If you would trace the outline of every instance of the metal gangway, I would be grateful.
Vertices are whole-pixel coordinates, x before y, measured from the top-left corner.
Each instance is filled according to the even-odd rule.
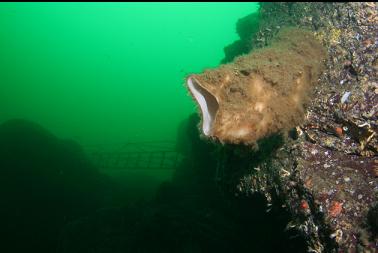
[[[99,170],[135,170],[146,169],[148,170],[175,169],[183,157],[175,148],[176,143],[172,141],[152,141],[148,142],[134,142],[113,144],[101,145],[95,145],[84,147],[89,157]]]

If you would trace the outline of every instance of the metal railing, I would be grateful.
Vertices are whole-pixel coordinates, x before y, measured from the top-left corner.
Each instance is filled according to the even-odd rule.
[[[94,145],[86,148],[88,155],[97,167],[102,170],[120,170],[124,169],[126,170],[149,169],[175,169],[180,161],[182,160],[183,156],[175,150],[175,142],[163,141],[155,142],[125,143],[110,145]]]

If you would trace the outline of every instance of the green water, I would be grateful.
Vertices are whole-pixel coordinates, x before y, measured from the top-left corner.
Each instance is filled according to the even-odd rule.
[[[214,179],[217,175],[219,162],[213,145],[199,138],[195,104],[184,85],[185,77],[191,73],[198,73],[249,50],[249,33],[257,32],[259,3],[0,3],[0,219],[2,240],[0,252],[77,253],[133,252],[217,252],[264,252],[269,236],[280,238],[283,227],[266,213],[265,204],[258,199],[252,202],[248,199],[235,200],[233,196],[226,196]],[[90,156],[92,148],[96,151],[97,144],[118,151],[119,144],[133,142],[145,156],[144,166],[138,168],[125,158],[123,167],[102,167],[96,159],[106,152]],[[171,155],[179,154],[179,159],[168,168],[153,169],[149,162],[151,151],[137,144],[154,142],[169,141]],[[238,20],[249,15],[243,24],[237,26]],[[163,164],[159,158],[153,164]]]
[[[183,85],[185,76],[194,72],[200,72],[205,68],[217,66],[224,56],[223,48],[238,39],[235,26],[238,19],[258,10],[258,3],[58,3],[1,3],[0,11],[0,122],[13,118],[25,118],[39,123],[61,137],[73,138],[83,144],[94,143],[164,140],[175,140],[179,123],[195,111],[194,104]]]

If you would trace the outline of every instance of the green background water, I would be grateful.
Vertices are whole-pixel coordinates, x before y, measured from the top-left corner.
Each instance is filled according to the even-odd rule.
[[[249,15],[260,8],[257,3],[0,3],[0,197],[2,204],[0,215],[1,252],[75,253],[116,252],[278,252],[286,243],[283,232],[288,220],[274,219],[273,212],[266,212],[266,203],[257,199],[235,198],[224,191],[228,186],[218,180],[224,174],[222,162],[239,162],[233,158],[240,155],[217,151],[213,145],[200,139],[195,128],[199,118],[188,116],[195,112],[195,106],[184,85],[185,76],[212,67],[216,67],[225,56],[225,46],[228,59],[247,51],[250,35],[258,28],[258,15]],[[154,167],[136,159],[140,167],[127,155],[156,154],[150,150],[140,149],[141,142],[172,140],[176,164],[160,168],[166,156],[166,149],[156,148],[159,152]],[[125,149],[118,150],[116,143],[137,142],[138,152],[125,153]],[[122,159],[110,163],[103,146],[113,148],[113,157]],[[238,24],[238,34],[244,34],[239,42],[236,26],[238,19],[248,17]],[[73,138],[83,145],[85,153],[77,143],[60,138]],[[99,153],[89,151],[98,147],[92,144],[100,144]],[[109,165],[94,162],[97,157]],[[149,164],[151,156],[142,156]],[[24,119],[4,122],[15,118]]]
[[[224,56],[223,48],[237,39],[235,24],[238,19],[258,10],[258,3],[60,3],[1,3],[0,8],[0,122],[13,118],[25,118],[38,122],[60,137],[74,138],[82,144],[131,141],[175,140],[178,124],[196,109],[183,84],[185,76],[190,73],[202,71],[205,67],[216,67]]]

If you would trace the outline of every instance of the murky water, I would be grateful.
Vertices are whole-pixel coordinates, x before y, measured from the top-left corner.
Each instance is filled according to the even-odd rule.
[[[232,49],[228,46],[240,39],[236,26],[238,19],[254,14],[248,26],[253,30],[258,28],[259,3],[1,3],[0,8],[0,181],[2,232],[2,252],[66,252],[246,252],[254,249],[261,253],[263,237],[278,236],[281,231],[272,234],[271,228],[277,226],[248,201],[240,200],[236,202],[220,191],[216,182],[218,161],[213,157],[214,146],[201,140],[197,128],[198,120],[195,105],[184,86],[185,78],[191,73],[198,73],[248,51],[248,47],[241,45]],[[253,230],[256,223],[267,223],[263,230]]]

